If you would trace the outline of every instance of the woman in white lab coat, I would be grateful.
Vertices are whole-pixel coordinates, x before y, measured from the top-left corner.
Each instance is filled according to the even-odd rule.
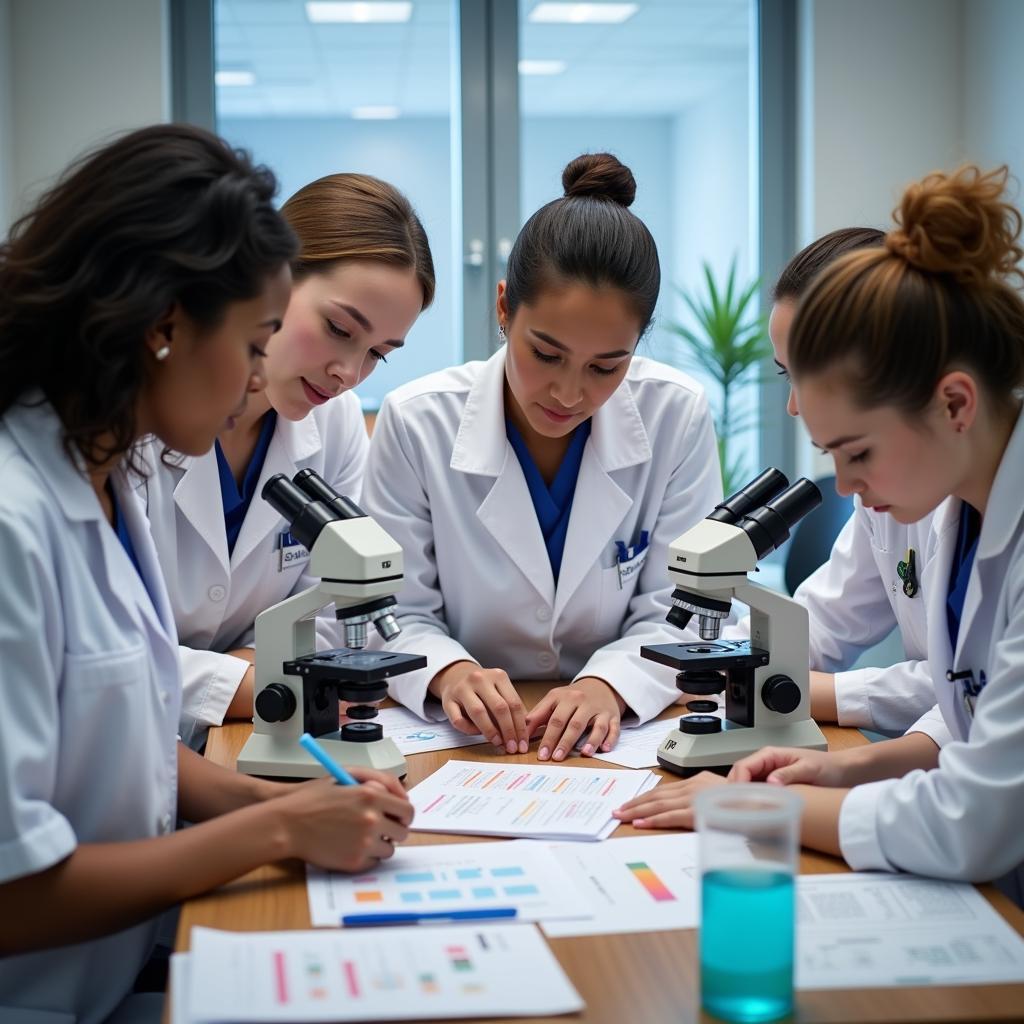
[[[934,174],[906,190],[884,248],[848,254],[814,280],[794,319],[788,354],[797,405],[814,441],[835,458],[838,488],[908,523],[935,511],[936,550],[926,575],[929,671],[947,735],[944,744],[920,732],[835,754],[768,748],[736,764],[729,778],[795,785],[805,801],[802,838],[807,845],[843,856],[854,870],[901,870],[945,878],[975,881],[998,879],[1017,902],[1022,903],[1024,776],[1024,494],[1024,300],[1014,286],[1019,277],[1021,214],[1004,200],[1006,168],[986,174],[968,167],[953,175]],[[689,826],[692,792],[717,781],[705,775],[646,804],[664,823]]]
[[[130,133],[79,163],[14,227],[0,257],[0,609],[0,1021],[85,1024],[159,1019],[161,999],[128,996],[153,946],[160,911],[269,862],[294,854],[324,865],[363,869],[403,838],[412,810],[397,784],[372,772],[377,785],[343,788],[326,779],[298,787],[251,779],[212,765],[176,741],[181,676],[172,614],[136,489],[137,441],[149,433],[179,452],[207,451],[228,416],[237,411],[289,300],[294,237],[273,206],[274,177],[214,136],[189,126],[161,125]],[[175,833],[177,814],[199,824]]]
[[[912,727],[934,732],[934,693],[927,664],[926,599],[922,585],[936,548],[931,515],[911,524],[900,523],[889,514],[866,507],[859,496],[854,495],[854,512],[838,537],[828,560],[801,584],[793,596],[809,610],[812,717],[819,721],[838,721],[840,725],[872,729],[900,736]],[[788,341],[790,326],[800,297],[822,269],[847,252],[884,243],[884,232],[869,228],[849,228],[833,231],[805,247],[782,272],[774,288],[769,333],[779,373],[788,378]],[[848,669],[858,655],[888,635],[898,627],[907,660],[885,668]],[[791,416],[799,415],[792,390],[786,407]]]
[[[247,406],[219,436],[213,450],[197,457],[166,459],[160,446],[150,447],[146,505],[180,640],[184,684],[181,738],[196,750],[204,743],[208,728],[230,717],[252,719],[254,620],[261,611],[318,581],[303,572],[310,553],[290,537],[281,515],[259,496],[265,482],[279,472],[291,479],[299,469],[312,468],[339,492],[359,501],[368,440],[360,405],[352,389],[405,343],[405,335],[434,295],[434,269],[426,233],[405,196],[389,184],[364,174],[333,174],[306,185],[284,204],[281,212],[299,239],[299,255],[294,264],[292,294],[281,330],[267,343],[266,388],[249,394]],[[321,646],[337,646],[329,621],[320,621]]]
[[[363,505],[403,545],[405,578],[398,600],[403,633],[390,647],[427,656],[428,668],[393,679],[392,694],[421,715],[446,714],[458,729],[483,736],[509,752],[526,750],[530,736],[543,728],[537,755],[562,761],[585,732],[584,755],[614,746],[623,714],[647,721],[678,696],[672,671],[640,658],[641,644],[678,641],[680,634],[664,622],[670,607],[666,565],[668,543],[711,511],[722,495],[711,415],[701,389],[690,377],[633,353],[652,316],[661,281],[656,248],[648,229],[627,209],[636,192],[632,174],[612,156],[601,154],[577,158],[563,172],[565,195],[534,214],[520,232],[497,290],[497,315],[505,343],[492,358],[438,373],[395,390],[384,402],[372,436]],[[510,679],[572,679],[549,694],[527,717]]]

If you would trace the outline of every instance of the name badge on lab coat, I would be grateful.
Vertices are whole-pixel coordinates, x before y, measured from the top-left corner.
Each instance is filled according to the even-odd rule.
[[[617,555],[616,560],[616,567],[618,571],[618,585],[620,590],[630,582],[635,575],[639,573],[645,563],[648,551],[648,531],[643,531],[639,542],[634,547],[627,547],[622,541],[616,542]]]
[[[309,560],[310,554],[307,548],[299,542],[288,532],[279,533],[277,548],[278,560],[278,572],[283,571],[287,568],[303,564]]]

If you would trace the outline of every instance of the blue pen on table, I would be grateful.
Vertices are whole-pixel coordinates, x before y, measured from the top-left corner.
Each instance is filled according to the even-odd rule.
[[[335,779],[338,784],[349,786],[359,785],[358,781],[346,771],[343,767],[333,760],[323,747],[308,733],[303,733],[299,739],[300,745]]]
[[[516,907],[487,908],[429,912],[359,913],[341,916],[341,924],[346,927],[358,927],[388,925],[404,925],[457,923],[467,921],[516,918],[518,912]]]

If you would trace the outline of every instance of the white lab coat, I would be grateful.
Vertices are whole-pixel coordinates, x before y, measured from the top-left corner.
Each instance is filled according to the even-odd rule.
[[[946,612],[949,573],[957,539],[960,503],[950,500],[936,513],[937,550],[925,580],[928,596],[928,658],[938,705],[951,738],[941,749],[937,770],[912,772],[905,777],[856,787],[844,800],[839,818],[842,853],[853,869],[903,870],[928,875],[974,881],[991,880],[1014,870],[1017,877],[1005,880],[1013,896],[1021,903],[1024,854],[1024,613],[1024,420],[1022,414],[1000,463],[984,517],[976,556],[968,587],[955,654],[950,648]],[[983,671],[988,682],[978,698],[973,718],[964,706],[961,683],[947,680],[947,671],[969,670],[977,681]]]
[[[350,391],[318,407],[298,423],[279,417],[253,497],[234,548],[229,557],[216,452],[170,464],[160,458],[163,448],[154,443],[146,452],[150,475],[144,487],[147,509],[180,640],[184,691],[181,727],[182,740],[198,750],[210,725],[220,725],[249,663],[225,652],[254,644],[254,620],[261,611],[319,581],[307,573],[308,551],[282,568],[278,541],[286,522],[260,494],[265,481],[279,472],[291,479],[300,469],[312,468],[338,491],[358,501],[369,442],[359,401]],[[321,648],[336,643],[330,616],[317,620]]]
[[[473,362],[431,375],[395,390],[384,400],[371,440],[363,505],[404,548],[405,580],[398,597],[402,634],[388,648],[427,656],[428,668],[392,679],[391,695],[421,715],[437,715],[438,703],[427,700],[427,683],[443,667],[462,659],[504,669],[514,679],[601,677],[616,689],[641,722],[653,717],[678,696],[672,670],[639,658],[641,644],[678,642],[683,635],[665,622],[671,590],[666,569],[668,544],[708,514],[721,498],[720,473],[712,422],[702,388],[688,376],[652,360],[635,357],[624,380],[595,415],[579,471],[557,587],[521,466],[506,436],[504,401],[505,349],[483,362]],[[615,541],[635,546],[643,529],[650,533],[649,548],[626,565],[621,588]]]
[[[829,559],[798,587],[793,597],[809,610],[810,668],[834,674],[839,725],[875,729],[891,735],[900,735],[912,728],[932,733],[920,719],[936,702],[927,660],[926,589],[923,583],[935,554],[934,513],[909,526],[898,523],[892,516],[865,508],[858,496],[853,513],[836,540]],[[859,653],[884,639],[894,627],[898,626],[907,660],[890,667],[846,670]],[[896,568],[909,547],[915,551],[919,592],[912,598],[906,596]]]
[[[63,449],[58,418],[48,404],[13,407],[0,422],[0,557],[4,577],[0,603],[0,882],[45,871],[72,854],[78,844],[140,840],[172,831],[175,825],[180,678],[173,620],[143,512],[121,472],[112,478],[152,599],[103,513],[87,478],[72,465]],[[49,1024],[97,1024],[116,1010],[151,951],[158,927],[155,919],[101,939],[0,959],[0,1020]]]

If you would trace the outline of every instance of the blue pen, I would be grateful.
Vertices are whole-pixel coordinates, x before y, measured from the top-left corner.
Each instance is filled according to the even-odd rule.
[[[443,923],[515,918],[518,912],[516,907],[498,907],[487,909],[473,909],[416,913],[416,912],[373,913],[342,915],[341,924],[346,927],[356,927],[388,925]]]
[[[354,786],[360,784],[342,766],[335,762],[314,737],[307,733],[303,733],[299,739],[300,745],[335,779],[338,784],[349,786]]]

